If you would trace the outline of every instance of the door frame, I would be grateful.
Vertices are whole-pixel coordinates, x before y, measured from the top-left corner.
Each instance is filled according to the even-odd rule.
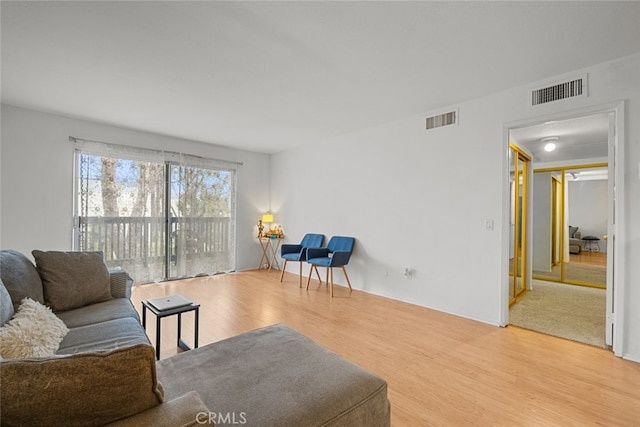
[[[509,298],[509,304],[511,305],[523,297],[525,292],[530,288],[530,281],[531,277],[529,265],[530,261],[529,252],[529,232],[531,228],[529,225],[530,214],[529,203],[531,168],[531,156],[521,148],[514,144],[510,143],[509,146],[513,153],[512,163],[514,164],[514,189],[509,191],[511,199],[510,204],[512,208],[509,221],[513,221],[514,229],[513,236],[509,236],[514,248],[513,265],[513,299]],[[517,279],[519,273],[522,284],[522,289],[518,292]],[[522,160],[523,169],[521,172],[518,166]],[[520,186],[520,176],[522,176],[522,186]]]
[[[608,244],[613,256],[608,257],[607,266],[607,326],[607,335],[611,334],[613,353],[619,357],[623,357],[624,343],[624,305],[627,288],[625,278],[626,255],[625,248],[626,241],[625,232],[626,219],[624,215],[625,209],[624,163],[625,141],[625,100],[578,109],[558,112],[512,122],[508,122],[503,125],[503,143],[502,158],[503,168],[502,191],[502,230],[501,284],[500,291],[499,312],[500,326],[507,326],[509,322],[509,208],[509,155],[510,146],[509,135],[511,129],[536,125],[555,120],[563,120],[600,113],[614,113],[614,118],[610,122],[608,149],[609,176],[613,178],[609,187],[609,211],[613,213],[609,221]],[[533,174],[533,168],[529,168],[529,174]],[[528,248],[528,257],[533,252]],[[533,265],[528,261],[529,268]],[[533,209],[530,203],[529,210]]]
[[[555,267],[561,263],[562,257],[561,255],[563,250],[561,230],[562,232],[563,226],[561,220],[562,215],[560,209],[563,207],[561,198],[563,194],[562,182],[555,176],[551,174],[551,188],[550,193],[552,198],[551,205],[551,246],[551,268]]]

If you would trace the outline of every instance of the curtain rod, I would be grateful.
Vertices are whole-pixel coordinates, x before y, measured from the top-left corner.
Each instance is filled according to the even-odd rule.
[[[216,161],[225,162],[238,165],[243,167],[243,162],[239,161],[235,161],[216,159],[211,159],[203,156],[177,152],[166,150],[162,150],[151,148],[147,148],[107,142],[74,137],[69,135],[69,142],[74,143],[83,142],[104,144],[120,148],[131,148],[143,150],[147,150],[165,153],[172,155],[184,155],[206,160],[212,160]]]

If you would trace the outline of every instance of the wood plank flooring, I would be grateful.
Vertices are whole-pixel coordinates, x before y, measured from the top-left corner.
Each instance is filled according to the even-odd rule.
[[[389,387],[393,426],[577,426],[592,425],[615,426],[640,426],[640,364],[617,358],[610,351],[513,327],[500,328],[413,305],[337,286],[332,300],[326,287],[315,280],[308,291],[298,288],[298,276],[286,272],[283,284],[279,282],[280,271],[255,270],[244,272],[134,287],[132,299],[140,312],[142,299],[177,293],[182,294],[200,303],[200,346],[271,324],[285,323],[331,350],[386,379]],[[162,320],[162,358],[176,354],[176,318],[170,317]],[[183,316],[183,338],[189,342],[193,339],[193,316],[189,313]],[[155,317],[148,312],[147,333],[153,343],[155,339]]]
[[[571,263],[591,265],[595,266],[606,267],[607,263],[607,253],[601,252],[581,251],[580,254],[570,254],[570,261]]]

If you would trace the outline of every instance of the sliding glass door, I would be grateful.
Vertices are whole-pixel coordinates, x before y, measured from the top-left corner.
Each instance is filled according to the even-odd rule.
[[[231,187],[233,179],[231,171],[226,171],[174,164],[169,164],[170,184],[169,188],[170,196],[169,217],[171,246],[168,277],[182,277],[209,271],[217,272],[233,270],[232,244],[230,238],[232,231],[232,214]]]
[[[76,198],[75,242],[77,250],[98,250],[104,253],[106,263],[111,268],[120,267],[126,269],[138,283],[144,283],[235,270],[235,170],[208,166],[206,160],[182,155],[154,155],[128,156],[115,150],[106,154],[78,150],[76,156],[77,171]]]

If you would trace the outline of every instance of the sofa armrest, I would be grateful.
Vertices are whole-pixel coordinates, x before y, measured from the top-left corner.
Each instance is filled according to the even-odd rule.
[[[131,277],[126,271],[119,269],[115,270],[109,270],[110,280],[110,286],[111,296],[114,298],[131,298],[131,289],[133,285],[134,281]]]
[[[170,401],[166,401],[159,405],[129,417],[107,425],[116,427],[137,426],[185,426],[208,425],[214,425],[214,417],[210,416],[211,412],[202,401],[198,393],[194,391],[191,391]]]

